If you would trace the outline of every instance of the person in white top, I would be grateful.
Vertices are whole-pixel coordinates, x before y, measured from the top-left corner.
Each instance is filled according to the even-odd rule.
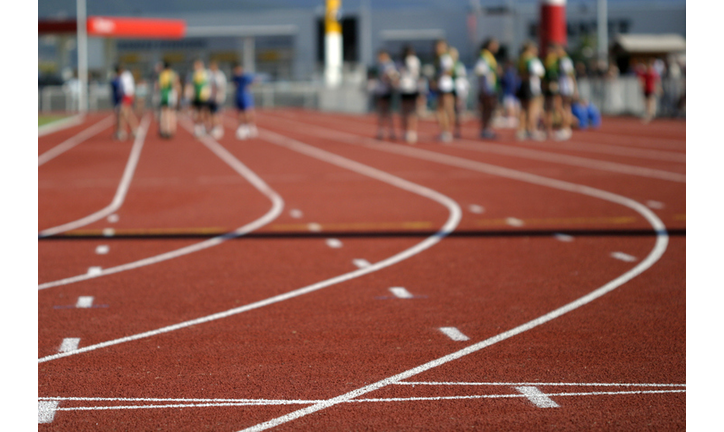
[[[211,61],[209,65],[209,79],[211,91],[208,101],[208,105],[210,116],[210,123],[207,127],[214,139],[220,139],[223,135],[224,131],[219,111],[226,99],[226,87],[227,81],[224,73],[219,69],[217,61]]]
[[[459,59],[459,53],[457,49],[452,46],[449,51],[451,57],[453,61],[454,105],[455,116],[454,127],[454,136],[461,139],[461,118],[466,111],[468,96],[470,85],[467,76],[467,71],[465,66]]]
[[[119,67],[121,90],[122,95],[120,113],[120,122],[119,139],[124,139],[126,125],[130,128],[132,136],[135,137],[137,133],[138,124],[138,120],[133,110],[133,107],[135,95],[135,85],[134,78],[131,72],[122,65]]]
[[[538,123],[540,119],[542,104],[542,100],[541,79],[544,75],[545,71],[544,67],[538,56],[538,50],[536,45],[532,42],[526,42],[523,46],[518,64],[521,81],[521,85],[517,95],[521,103],[521,111],[520,115],[519,128],[516,134],[517,140],[523,140],[530,138],[540,141],[545,140],[545,134],[538,129]]]
[[[417,105],[420,94],[420,81],[421,63],[411,46],[406,46],[403,50],[402,61],[399,67],[399,88],[401,103],[400,107],[401,115],[401,122],[404,133],[404,137],[407,143],[412,144],[417,143]]]
[[[453,81],[454,62],[449,53],[449,48],[446,40],[437,40],[434,45],[435,53],[435,59],[434,63],[435,71],[435,78],[431,83],[436,94],[437,98],[437,115],[441,131],[440,138],[442,142],[451,142],[453,137],[451,130],[455,122],[454,79]]]

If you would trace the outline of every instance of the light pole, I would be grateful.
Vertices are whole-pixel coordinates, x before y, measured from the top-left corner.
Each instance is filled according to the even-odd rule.
[[[87,113],[87,100],[86,96],[88,83],[88,66],[87,31],[86,0],[77,0],[77,46],[78,68],[79,94],[78,93],[79,113]]]
[[[607,4],[607,0],[597,0],[597,28],[598,50],[598,57],[600,65],[608,69],[608,23]]]

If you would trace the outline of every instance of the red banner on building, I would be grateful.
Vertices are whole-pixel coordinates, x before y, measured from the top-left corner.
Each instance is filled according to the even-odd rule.
[[[182,20],[156,19],[136,18],[110,17],[90,16],[87,20],[87,31],[89,36],[123,38],[149,38],[178,39],[184,37],[186,29],[186,23]]]

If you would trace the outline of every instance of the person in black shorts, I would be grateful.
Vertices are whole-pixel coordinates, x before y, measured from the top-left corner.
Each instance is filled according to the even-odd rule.
[[[402,57],[402,61],[399,67],[400,79],[399,78],[400,106],[401,125],[404,132],[404,138],[408,144],[415,144],[417,140],[417,105],[420,94],[419,89],[419,84],[421,68],[421,63],[411,46],[406,46],[403,50]]]
[[[396,138],[391,110],[391,104],[393,91],[397,84],[399,76],[397,69],[388,52],[381,49],[378,53],[377,71],[374,91],[378,116],[378,124],[377,139],[383,139],[383,134],[386,123],[387,125],[389,139],[395,140]]]

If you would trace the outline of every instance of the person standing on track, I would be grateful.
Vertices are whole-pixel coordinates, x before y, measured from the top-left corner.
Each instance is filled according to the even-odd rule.
[[[479,82],[478,86],[481,121],[481,130],[480,137],[484,139],[494,139],[497,137],[492,128],[492,117],[498,102],[498,65],[495,56],[498,51],[499,45],[496,39],[491,38],[485,41],[481,48],[480,56],[475,66],[474,72],[478,77]]]
[[[123,95],[120,77],[122,69],[120,65],[117,65],[115,69],[115,75],[111,81],[112,98],[116,123],[114,138],[120,140],[125,139],[125,133],[122,129],[121,106]]]
[[[375,106],[376,106],[378,121],[376,138],[380,140],[384,139],[384,129],[386,123],[388,130],[388,136],[390,140],[396,140],[393,117],[392,118],[391,107],[393,91],[397,85],[399,79],[399,75],[396,67],[389,54],[386,50],[380,50],[377,57],[376,76],[374,83]]]
[[[217,61],[212,61],[209,66],[209,73],[211,92],[208,103],[210,118],[209,130],[211,130],[211,134],[214,139],[219,139],[223,137],[224,131],[219,111],[226,99],[226,88],[227,82],[225,74],[219,69]]]
[[[178,76],[171,68],[169,62],[163,62],[163,68],[159,74],[157,85],[159,92],[160,115],[159,128],[161,137],[168,139],[175,135],[176,131],[176,109],[178,97],[181,88]]]
[[[431,81],[432,89],[436,93],[437,105],[437,116],[441,131],[439,139],[443,142],[451,142],[453,138],[451,130],[455,122],[455,114],[454,85],[453,75],[454,63],[449,53],[448,43],[444,40],[437,40],[434,45],[435,55],[434,65],[435,73],[435,78]]]
[[[523,140],[530,138],[540,141],[545,140],[545,134],[538,130],[538,125],[542,103],[541,98],[541,78],[545,72],[544,66],[538,58],[538,52],[537,47],[533,42],[527,41],[522,48],[518,63],[519,72],[521,79],[521,84],[517,95],[521,103],[521,111],[516,139]]]
[[[128,126],[133,137],[137,136],[138,120],[133,109],[135,94],[135,85],[134,78],[131,72],[122,65],[120,67],[120,80],[122,96],[121,101],[120,116],[121,120],[120,124],[121,128],[119,136],[119,139],[123,140],[126,136],[125,131],[126,126]]]
[[[559,88],[559,78],[560,74],[559,67],[559,52],[558,45],[554,44],[548,47],[548,51],[544,63],[545,71],[543,79],[542,86],[544,97],[544,120],[547,136],[552,139],[555,135],[553,129],[555,119],[562,119],[562,103]]]
[[[399,89],[401,101],[400,107],[401,121],[405,141],[410,144],[415,144],[417,141],[417,106],[420,95],[420,80],[421,64],[412,47],[408,45],[403,49],[402,62],[399,68],[400,77],[399,82]]]
[[[235,64],[233,81],[236,87],[235,92],[235,102],[238,112],[238,119],[239,125],[236,132],[236,137],[241,140],[244,140],[251,137],[256,137],[258,133],[255,123],[254,103],[253,96],[249,90],[249,88],[255,80],[253,74],[245,73],[243,66],[239,64]]]
[[[465,66],[459,59],[459,53],[457,49],[452,46],[449,51],[454,64],[453,69],[454,91],[453,89],[454,101],[454,111],[455,115],[454,128],[454,135],[457,139],[462,137],[461,130],[461,120],[466,111],[470,84],[467,77],[467,71]]]
[[[558,140],[567,140],[571,138],[572,134],[572,124],[573,120],[572,111],[572,101],[577,97],[578,93],[577,82],[575,76],[575,68],[573,62],[566,52],[562,45],[558,45],[559,79],[559,90],[561,102],[561,128],[559,134],[554,138]]]
[[[643,119],[643,123],[649,123],[655,117],[656,113],[657,94],[660,93],[660,77],[655,67],[656,60],[652,57],[646,64],[637,68],[636,73],[641,81],[643,91],[645,100],[645,114]]]
[[[200,136],[205,135],[206,131],[205,124],[207,123],[208,111],[208,102],[211,91],[208,72],[204,67],[202,59],[197,59],[194,63],[192,76],[187,86],[188,93],[192,94],[193,119],[195,124],[194,131],[195,136]]]

